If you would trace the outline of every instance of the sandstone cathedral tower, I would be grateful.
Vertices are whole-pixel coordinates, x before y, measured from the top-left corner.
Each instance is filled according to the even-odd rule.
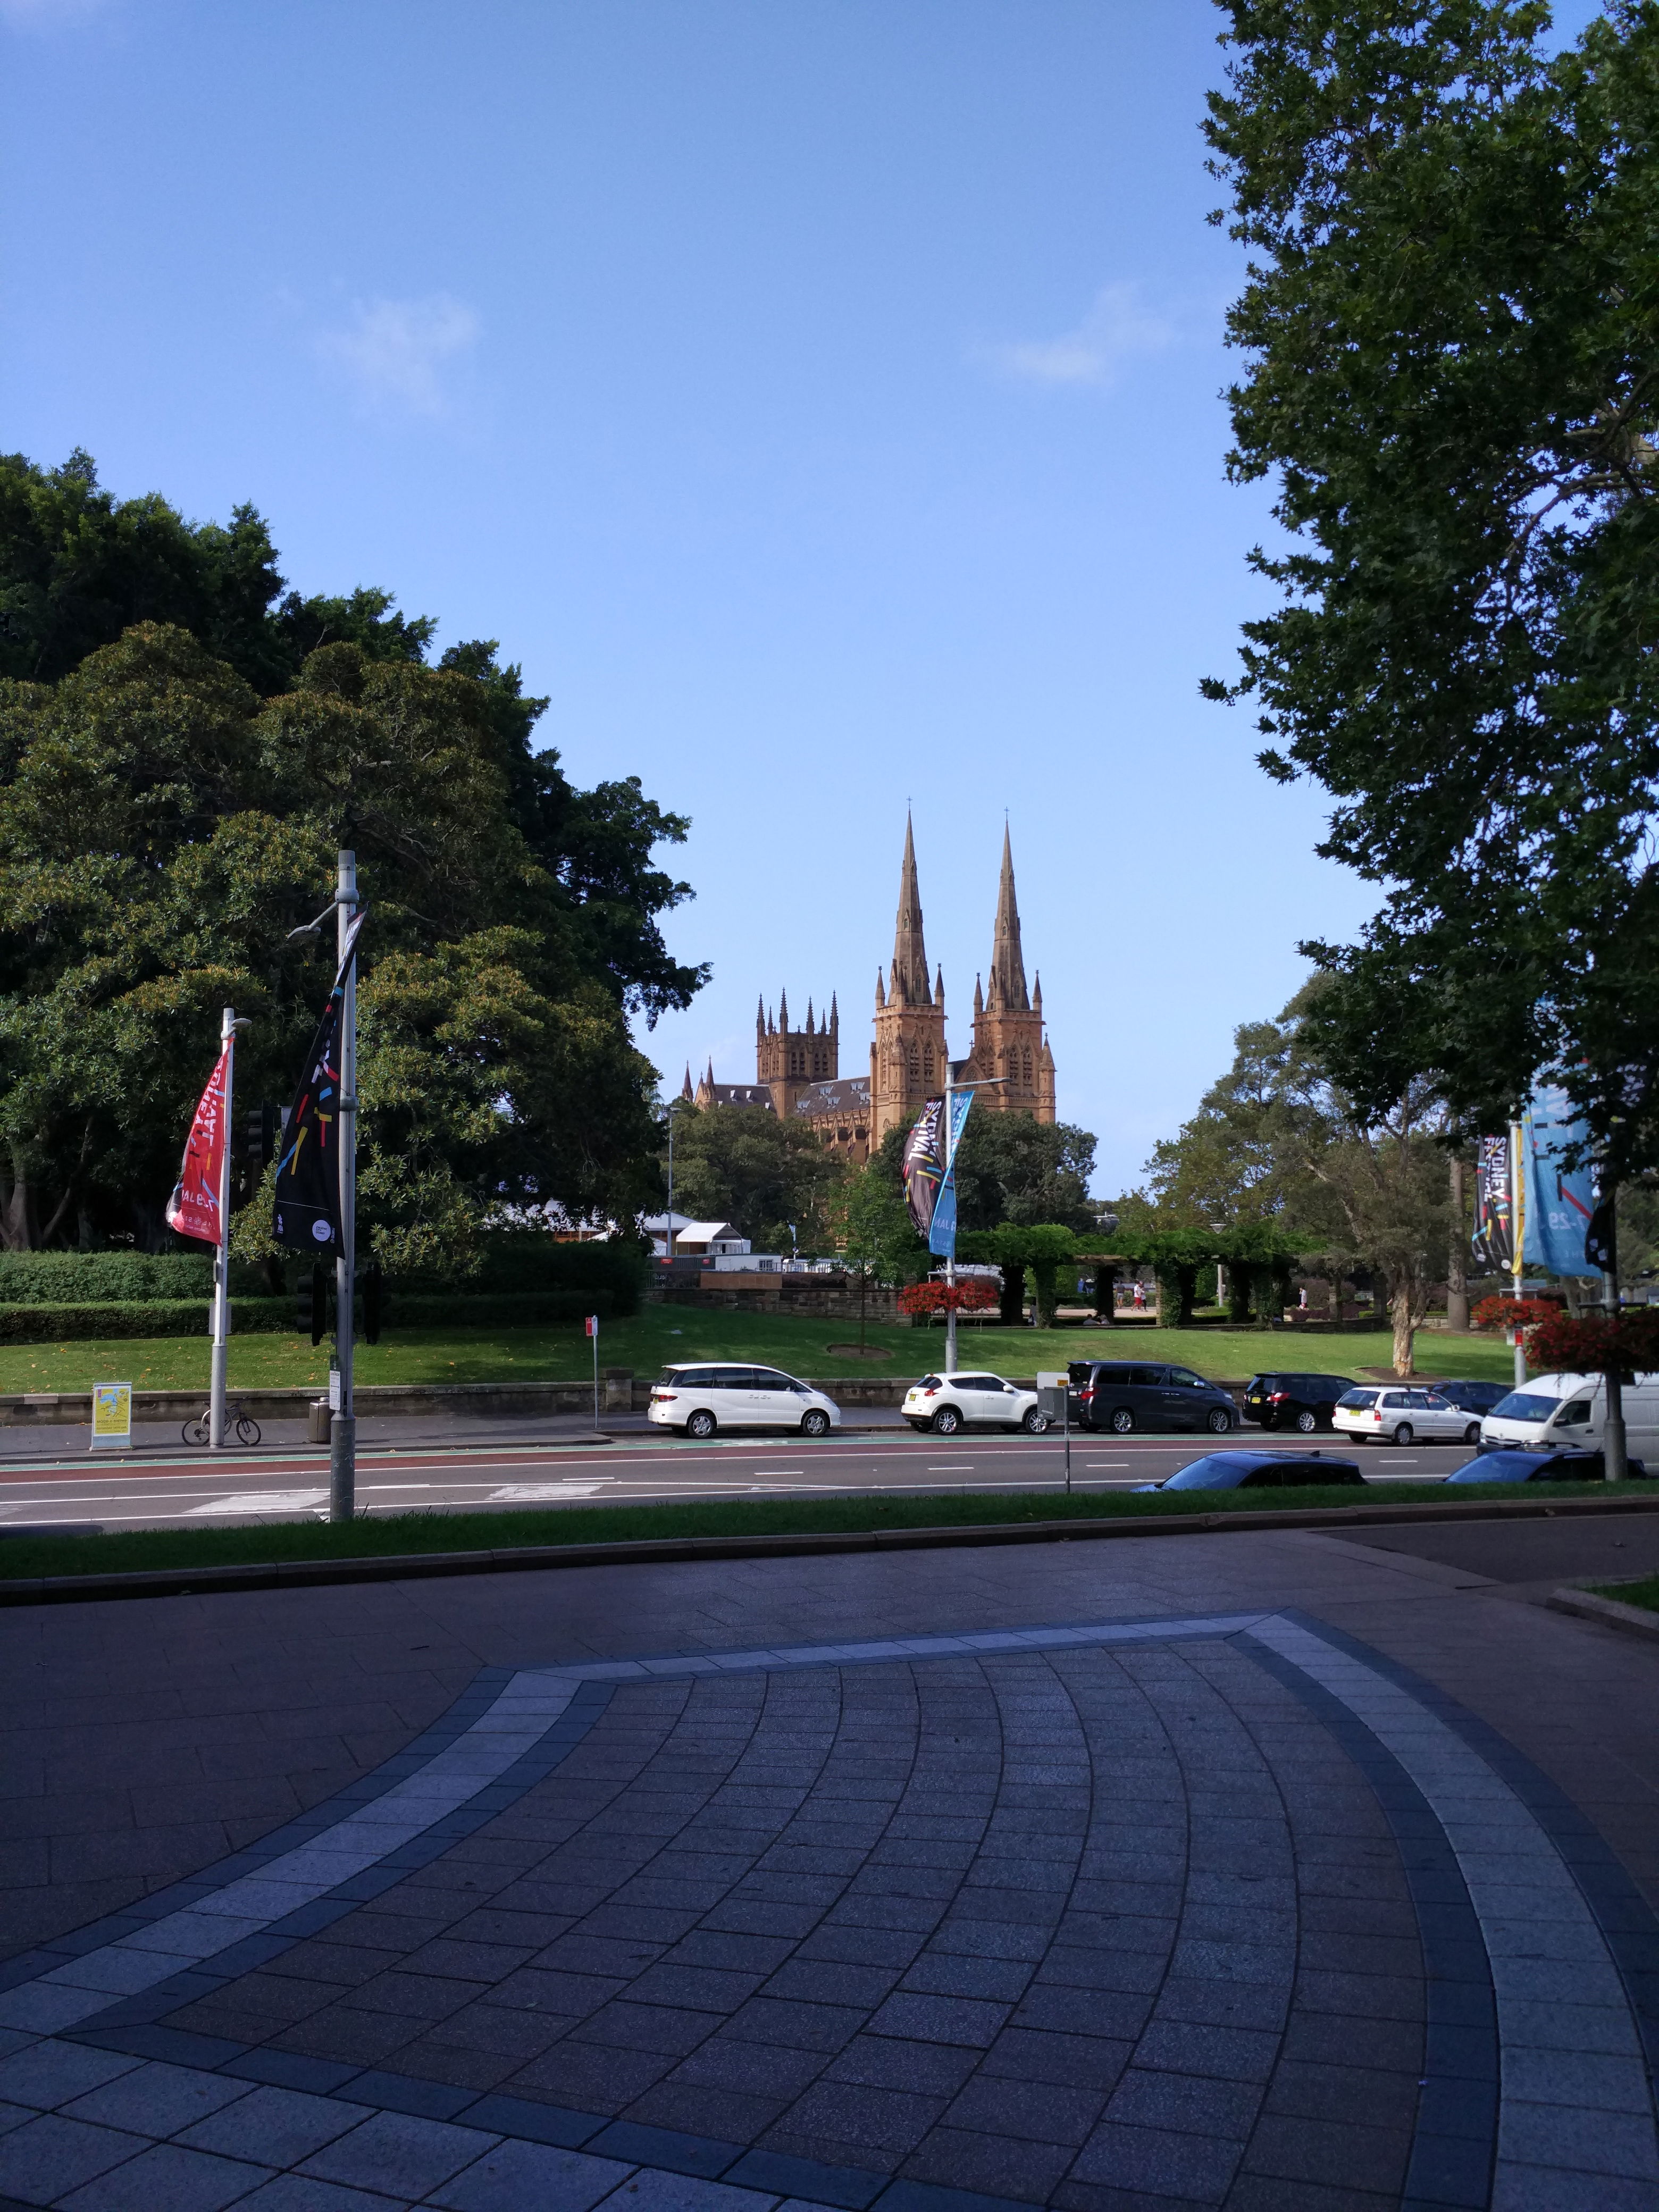
[[[928,1097],[939,1096],[951,1073],[957,1082],[987,1082],[977,1096],[976,1111],[1024,1112],[1047,1124],[1055,1121],[1055,1065],[1044,1034],[1040,977],[1027,988],[1010,840],[1006,830],[988,978],[975,977],[972,1044],[967,1059],[952,1062],[948,1054],[942,969],[929,976],[912,825],[907,818],[892,960],[878,975],[869,1077],[839,1073],[839,1017],[833,993],[829,1015],[815,1014],[810,1000],[804,1030],[791,1029],[786,994],[781,995],[775,1018],[763,1002],[757,1014],[757,1080],[752,1085],[717,1083],[711,1065],[694,1090],[688,1068],[683,1094],[699,1107],[757,1107],[806,1125],[824,1146],[856,1162],[866,1160],[891,1127],[907,1126]]]
[[[890,1127],[908,1124],[927,1098],[941,1091],[949,1066],[961,1082],[999,1082],[978,1093],[976,1111],[1023,1111],[1048,1124],[1055,1119],[1055,1063],[1044,1036],[1040,977],[1027,989],[1010,839],[1006,830],[988,990],[976,976],[972,1045],[966,1061],[949,1062],[945,1029],[945,991],[941,969],[930,987],[912,828],[908,817],[893,957],[886,980],[878,974],[871,1066],[872,1148],[878,1146]]]

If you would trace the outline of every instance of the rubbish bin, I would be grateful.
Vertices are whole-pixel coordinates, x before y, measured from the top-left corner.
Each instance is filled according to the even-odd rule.
[[[331,1439],[331,1413],[327,1398],[321,1398],[310,1401],[307,1412],[307,1441],[313,1443],[329,1443]]]

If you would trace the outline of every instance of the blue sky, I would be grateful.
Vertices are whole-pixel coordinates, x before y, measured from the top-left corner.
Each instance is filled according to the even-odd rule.
[[[1313,857],[1322,801],[1261,775],[1247,715],[1200,702],[1200,676],[1231,672],[1238,623],[1263,602],[1243,556],[1267,527],[1267,495],[1226,486],[1222,318],[1240,259],[1216,228],[1197,123],[1223,63],[1207,0],[0,0],[2,443],[48,463],[83,445],[119,495],[159,488],[197,519],[252,499],[270,519],[290,579],[306,592],[379,583],[453,637],[492,635],[552,703],[541,727],[579,781],[631,774],[695,824],[676,865],[698,893],[670,922],[675,950],[715,969],[694,1006],[640,1040],[674,1089],[685,1060],[750,1080],[756,997],[841,999],[844,1073],[862,1070],[876,968],[889,955],[906,799],[913,800],[930,955],[945,966],[953,1048],[965,1051],[974,973],[988,964],[1005,808],[1012,830],[1029,962],[1042,969],[1064,1115],[1098,1133],[1101,1191],[1121,1188],[1228,1061],[1233,1026],[1277,1010],[1303,979],[1297,938],[1349,934],[1370,907],[1367,888]]]

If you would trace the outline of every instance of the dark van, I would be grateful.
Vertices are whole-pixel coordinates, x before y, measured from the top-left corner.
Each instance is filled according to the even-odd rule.
[[[1197,1429],[1221,1436],[1234,1427],[1236,1414],[1231,1394],[1184,1367],[1157,1363],[1116,1361],[1077,1361],[1068,1368],[1069,1419],[1073,1427],[1123,1435],[1142,1430]]]
[[[1287,1371],[1259,1374],[1250,1378],[1243,1405],[1243,1418],[1267,1429],[1289,1428],[1304,1433],[1334,1427],[1334,1408],[1340,1399],[1356,1385],[1350,1377],[1313,1372]]]

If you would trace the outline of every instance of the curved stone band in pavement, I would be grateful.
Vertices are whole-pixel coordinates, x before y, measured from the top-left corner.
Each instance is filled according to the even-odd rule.
[[[486,1672],[445,1720],[382,1769],[249,1851],[7,1968],[0,1979],[0,2197],[84,2212],[535,2208],[562,2212],[744,2212],[822,2203],[858,2212],[971,2212],[1049,2203],[1066,2212],[1333,2212],[1492,2205],[1508,2212],[1659,2207],[1648,1994],[1659,1933],[1606,1848],[1524,1760],[1426,1686],[1316,1620],[1260,1612]]]

